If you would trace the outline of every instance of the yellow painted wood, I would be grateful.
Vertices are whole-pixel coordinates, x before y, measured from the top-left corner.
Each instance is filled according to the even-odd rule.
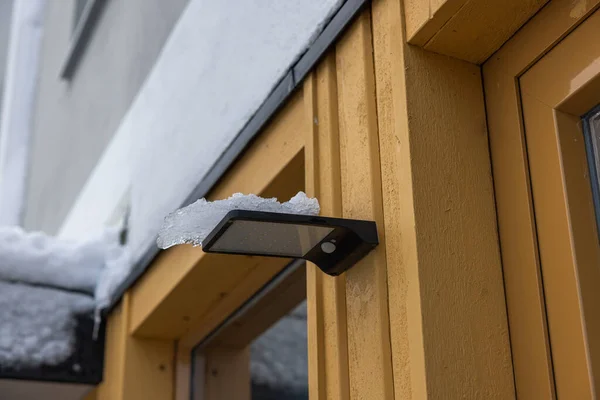
[[[334,278],[322,273],[316,266],[309,263],[307,269],[309,388],[311,399],[334,399],[349,398],[348,361],[345,287],[345,276]],[[305,150],[306,160],[306,188],[309,195],[319,198],[322,215],[338,217],[342,215],[338,114],[335,54],[329,54],[304,83],[304,97],[307,116],[307,138]]]
[[[126,294],[122,302],[111,315],[108,322],[106,343],[104,380],[98,388],[97,400],[133,400],[170,399],[173,395],[173,378],[174,342],[168,340],[140,339],[130,336],[128,326],[130,320],[131,304],[129,294]]]
[[[176,393],[177,399],[189,399],[189,378],[190,354],[193,348],[241,306],[278,272],[288,264],[289,260],[276,258],[261,258],[259,264],[254,268],[239,282],[227,292],[220,292],[218,298],[206,305],[206,297],[210,300],[212,296],[206,296],[206,292],[199,292],[205,295],[200,297],[197,293],[189,295],[191,300],[196,307],[197,318],[189,321],[185,330],[178,339],[177,348]],[[301,150],[279,173],[266,187],[256,191],[266,197],[289,198],[304,188],[304,156]],[[261,324],[255,324],[243,335],[246,342],[251,340],[252,333],[257,334],[268,327],[270,321],[286,312],[304,297],[304,282],[300,282],[301,288],[295,282],[284,296],[273,305],[275,309],[267,310],[263,309],[258,317]],[[215,279],[215,275],[210,275],[211,270],[206,263],[203,271],[206,275],[205,281],[210,282]],[[267,146],[255,154],[259,156],[269,148]],[[223,271],[230,271],[231,263]],[[235,176],[230,180],[240,183]]]
[[[555,195],[562,196],[562,175],[556,140],[550,140],[546,134],[544,139],[540,136],[547,132],[554,134],[552,108],[542,104],[526,95],[522,99],[528,145],[528,154],[530,165],[537,230],[539,240],[541,265],[551,344],[554,373],[558,398],[592,399],[588,383],[587,352],[583,329],[581,322],[576,271],[568,267],[571,263],[571,255],[568,221],[563,209],[554,204],[550,204],[536,197]],[[554,218],[550,213],[556,213],[560,209],[561,217]],[[565,374],[576,379],[564,379]],[[544,180],[540,174],[545,174]]]
[[[524,142],[522,137],[518,90],[514,76],[504,75],[498,69],[492,72],[484,71],[490,142],[493,164],[494,186],[499,224],[499,229],[510,330],[511,344],[517,392],[519,398],[534,398],[538,396],[549,399],[554,397],[554,385],[542,281],[537,248],[537,236],[532,205],[527,156]]]
[[[124,373],[124,382],[122,399],[133,400],[172,399],[174,391],[174,342],[169,340],[136,338],[128,337]]]
[[[92,389],[85,397],[84,396],[82,400],[97,400],[97,389]]]
[[[311,263],[307,263],[306,271],[307,275],[307,321],[308,375],[309,399],[324,399],[326,395],[326,386],[325,381],[326,377],[325,356],[324,313],[322,295],[323,291],[322,276],[315,265]],[[318,119],[316,107],[316,79],[313,72],[305,80],[303,90],[306,116],[307,120],[305,126],[307,137],[305,147],[306,191],[309,196],[317,195],[320,186],[318,180],[319,171],[318,142]]]
[[[139,336],[176,339],[182,335],[215,304],[242,283],[264,259],[257,257],[204,254],[201,249],[188,246],[177,246],[162,253],[147,272],[131,290],[132,304],[132,332]],[[210,195],[211,199],[225,198],[236,192],[268,194],[267,189],[282,171],[291,164],[295,167],[302,164],[293,163],[301,154],[304,138],[297,133],[298,127],[302,125],[304,116],[301,92],[288,102],[288,107],[275,119]],[[286,195],[292,191],[287,188],[302,190],[303,177],[301,182],[290,180],[284,188],[279,187],[278,194]],[[269,271],[273,274],[283,266],[283,261],[279,261],[279,267]],[[229,268],[234,258],[237,267]],[[202,297],[198,298],[198,293],[203,293]]]
[[[427,50],[447,55],[477,64],[481,64],[506,41],[549,0],[503,0],[497,1],[481,0],[479,1],[468,1],[447,22],[424,46]]]
[[[393,389],[387,291],[384,226],[381,193],[381,178],[375,97],[375,80],[373,64],[370,12],[366,10],[340,40],[336,46],[337,91],[338,95],[342,201],[342,216],[348,218],[375,220],[379,228],[380,245],[356,265],[345,273],[346,283],[346,305],[347,311],[350,396],[356,399],[371,398],[388,399],[393,397]]]
[[[388,275],[388,291],[395,394],[395,399],[427,399],[427,390],[420,286],[419,281],[415,210],[412,191],[413,183],[408,119],[409,107],[407,99],[404,53],[402,44],[405,40],[404,27],[402,22],[401,5],[399,1],[380,1],[372,5],[374,53],[377,91],[377,106],[383,186],[383,198],[387,247]]]
[[[304,268],[300,267],[281,280],[279,284],[255,302],[252,307],[242,315],[237,317],[229,326],[223,328],[216,337],[211,340],[210,347],[233,349],[243,349],[251,345],[251,343],[281,319],[287,315],[306,299],[306,272]]]
[[[405,12],[405,20],[406,30],[410,43],[423,47],[429,42],[468,1],[466,0],[405,0],[404,4]]]
[[[126,334],[126,328],[124,308],[124,302],[121,302],[111,313],[108,318],[106,330],[105,349],[104,374],[102,383],[97,387],[97,400],[116,400],[120,399],[123,388],[125,340],[122,339]]]
[[[522,75],[533,63],[547,52],[566,35],[576,27],[600,6],[600,0],[575,1],[574,2],[562,1],[552,1],[524,26],[497,52],[483,66],[484,78],[487,86],[489,81],[489,90],[486,85],[486,92],[490,90],[499,91],[504,88],[504,84],[499,80],[502,74],[513,80]]]
[[[158,261],[154,268],[171,269],[175,273],[185,269],[185,273],[177,280],[166,281],[165,283],[173,282],[173,287],[147,316],[135,314],[141,324],[132,326],[132,333],[140,337],[177,338],[183,334],[218,302],[228,296],[239,285],[251,275],[254,270],[262,266],[266,260],[260,257],[238,256],[226,256],[208,253],[200,253],[197,259],[189,263],[176,263],[177,259],[165,253]],[[274,274],[285,265],[285,260],[281,261],[268,271]],[[138,294],[136,287],[131,293]],[[163,270],[160,275],[167,274]],[[144,286],[138,290],[146,290]],[[197,295],[202,292],[202,296]]]
[[[239,350],[235,350],[217,348],[209,350],[206,356],[205,381],[205,395],[202,400],[251,400],[250,385],[250,353],[249,349]]]
[[[582,2],[554,1],[544,8],[492,57],[483,67],[496,199],[510,329],[516,387],[519,398],[554,398],[554,383],[540,267],[538,257],[538,248],[530,186],[529,169],[524,139],[524,131],[521,125],[520,100],[516,83],[519,76],[569,32],[599,6],[599,0]],[[552,73],[559,72],[560,67]]]
[[[214,329],[228,316],[236,310],[249,298],[255,293],[270,279],[286,265],[288,264],[288,260],[275,258],[264,258],[259,268],[254,268],[249,275],[225,296],[220,296],[218,302],[212,304],[209,310],[196,320],[189,322],[189,327],[179,339],[180,348],[191,348],[201,340]],[[265,197],[289,198],[303,189],[304,173],[304,159],[301,151],[260,194]]]
[[[223,349],[238,350],[245,348],[257,337],[279,319],[288,313],[306,297],[306,284],[304,270],[300,268],[282,280],[281,285],[260,299],[249,311],[226,328],[221,331],[219,335],[211,340],[210,346]],[[176,400],[188,400],[190,395],[190,367],[192,362],[202,364],[201,360],[193,360],[191,355],[193,348],[222,323],[224,319],[233,313],[265,284],[267,277],[264,273],[252,277],[228,296],[217,303],[198,323],[178,341],[177,347],[176,374]],[[257,271],[269,271],[269,265],[262,265]],[[200,382],[196,370],[195,384],[202,386],[204,381]]]
[[[579,116],[599,104],[600,67],[596,60],[600,59],[600,47],[592,38],[596,37],[600,27],[600,12],[596,12],[529,69],[520,79],[523,118],[529,159],[539,248],[557,396],[561,398],[596,398],[596,388],[600,383],[600,300],[597,287],[600,282],[600,248],[594,220],[595,216],[588,177],[585,151]],[[576,111],[574,115],[564,112],[568,110]]]
[[[581,122],[578,116],[558,111],[555,115],[556,127],[561,145],[561,159],[563,168],[564,184],[564,189],[568,210],[569,225],[571,236],[571,250],[573,257],[571,261],[578,274],[578,286],[585,327],[585,336],[587,347],[587,368],[591,370],[589,381],[593,382],[594,392],[597,397],[600,378],[600,293],[597,289],[600,282],[600,248],[598,244],[598,234],[595,219],[595,213],[584,143],[580,140],[581,136]],[[595,90],[594,105],[600,102],[599,92]]]
[[[324,313],[322,295],[323,290],[322,279],[319,275],[317,266],[308,263],[307,268],[307,323],[308,373],[309,395],[309,399],[322,399],[326,398],[326,385],[325,381],[328,374],[325,365],[325,343],[323,317]],[[331,375],[335,374],[334,370]]]
[[[276,194],[305,180],[307,192],[319,196],[324,215],[377,220],[382,245],[341,278],[326,277],[311,265],[307,271],[307,292],[309,308],[309,374],[311,398],[513,398],[512,374],[490,172],[481,81],[478,66],[407,46],[399,0],[379,0],[372,4],[372,26],[369,11],[361,16],[278,116],[224,178],[210,198],[223,198],[236,191]],[[114,346],[115,368],[124,376],[154,376],[156,362],[173,350],[174,338],[186,352],[221,322],[284,265],[285,261],[246,257],[236,258],[236,273],[227,268],[233,259],[205,255],[198,249],[182,246],[164,252],[130,293],[130,322],[115,330],[126,336],[133,333],[136,340],[126,352]],[[468,38],[444,43],[444,36],[434,34],[472,14],[480,1],[434,0],[427,2],[427,20],[417,28],[421,34],[428,31],[430,49],[440,52],[473,47],[465,57],[475,62],[494,46],[499,46],[500,38],[472,46],[479,33],[500,22],[476,17],[456,34]],[[141,390],[119,378],[114,393]],[[279,180],[292,176],[283,172],[293,163],[293,171],[303,170],[287,186]],[[407,31],[409,7],[422,5],[416,0],[406,0]],[[432,15],[439,27],[428,25]],[[143,360],[148,366],[143,368],[136,360]]]
[[[373,3],[373,39],[377,96],[377,112],[382,166],[389,304],[395,398],[514,398],[514,391],[504,293],[497,235],[480,72],[476,65],[424,51],[406,43],[398,0],[384,0]]]
[[[234,312],[248,299],[255,293],[278,272],[287,265],[286,259],[271,260],[265,259],[260,268],[256,268],[237,286],[233,290],[211,305],[211,308],[196,321],[190,324],[189,329],[184,333],[179,342],[181,345],[190,349],[198,343],[212,331],[228,316]]]
[[[447,55],[477,64],[482,63],[506,41],[532,16],[543,7],[547,0],[406,0],[406,28],[409,42],[434,52]],[[585,0],[570,2],[573,8],[581,7]]]
[[[180,343],[177,343],[175,366],[175,393],[174,400],[190,400],[191,376],[192,369],[191,366],[192,359],[191,352],[191,348],[182,346]]]

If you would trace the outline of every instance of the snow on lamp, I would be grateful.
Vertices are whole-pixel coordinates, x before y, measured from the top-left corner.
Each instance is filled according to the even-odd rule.
[[[322,271],[330,275],[337,276],[352,266],[378,245],[378,236],[375,222],[317,216],[319,209],[318,201],[307,197],[301,192],[288,202],[281,204],[274,199],[264,199],[254,195],[245,195],[237,194],[228,199],[211,202],[202,199],[193,204],[167,216],[158,238],[159,247],[166,248],[177,244],[188,243],[201,246],[205,252],[305,259],[316,264]]]

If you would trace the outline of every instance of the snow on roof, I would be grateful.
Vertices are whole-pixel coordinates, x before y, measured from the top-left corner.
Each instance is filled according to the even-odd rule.
[[[128,271],[127,266],[122,264],[126,251],[118,244],[118,230],[108,228],[102,235],[78,242],[63,240],[38,232],[28,233],[18,227],[0,226],[0,366],[17,369],[59,364],[73,354],[75,339],[76,315],[90,313],[107,303],[100,283],[108,281],[114,274],[115,265],[119,270]]]
[[[48,286],[93,294],[98,280],[105,264],[107,245],[112,233],[108,232],[103,236],[80,242],[61,240],[44,234],[40,232],[27,233],[19,227],[11,226],[0,226],[0,280],[27,283]]]
[[[287,202],[281,203],[275,198],[266,199],[253,194],[245,195],[241,193],[234,194],[227,199],[210,202],[203,198],[188,206],[177,210],[166,217],[158,235],[157,243],[159,247],[165,249],[178,244],[191,244],[198,246],[230,210],[248,210],[268,212],[285,213],[309,215],[318,215],[320,207],[317,199],[307,197],[304,192],[299,192]]]
[[[133,265],[130,253],[126,247],[115,245],[110,247],[107,253],[105,263],[105,267],[100,276],[95,289],[95,297],[98,311],[107,307],[111,304],[112,298],[117,288],[126,280],[130,273]]]
[[[33,368],[43,365],[54,366],[64,361],[72,354],[75,341],[75,317],[80,314],[89,313],[94,309],[95,303],[92,297],[87,295],[60,290],[15,283],[0,282],[0,366],[17,369],[26,368]]]

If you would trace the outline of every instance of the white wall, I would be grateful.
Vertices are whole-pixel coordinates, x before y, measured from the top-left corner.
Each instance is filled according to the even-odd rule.
[[[2,118],[0,122],[0,225],[20,225],[22,217],[26,186],[26,179],[29,161],[30,145],[39,63],[39,57],[42,39],[43,23],[43,16],[47,0],[17,0],[13,8],[10,27],[10,33],[2,99]]]
[[[27,182],[27,196],[23,224],[26,229],[56,234],[104,151],[110,142],[153,66],[173,28],[188,3],[188,0],[106,0],[100,15],[71,78],[67,80],[61,79],[60,75],[73,39],[75,0],[49,0],[44,19],[44,34],[32,137],[31,160]]]
[[[13,4],[13,0],[0,0],[0,122],[2,117],[1,115],[2,95],[4,83],[4,79],[7,53],[9,40],[9,36]]]
[[[164,216],[178,207],[207,173],[293,63],[305,50],[343,0],[249,0],[242,2],[235,0],[191,0],[167,41],[155,65],[85,187],[61,230],[62,237],[77,237],[104,223],[131,191],[130,247],[136,259],[152,246]]]

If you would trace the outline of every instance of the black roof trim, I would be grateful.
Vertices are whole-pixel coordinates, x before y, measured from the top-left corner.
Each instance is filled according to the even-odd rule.
[[[11,379],[17,380],[80,384],[92,387],[103,381],[106,326],[105,321],[99,326],[98,335],[94,340],[95,321],[93,313],[86,313],[75,315],[75,341],[72,354],[66,360],[55,366],[42,365],[37,367],[17,368],[12,368],[0,366],[0,380]]]
[[[258,135],[276,113],[286,102],[300,85],[302,81],[359,13],[369,2],[369,0],[346,0],[309,48],[289,70],[222,155],[183,203],[182,207],[190,204],[198,199],[206,196]],[[110,312],[120,301],[125,292],[143,275],[160,251],[155,245],[151,245],[134,267],[128,278],[117,288],[113,301],[105,312]]]

